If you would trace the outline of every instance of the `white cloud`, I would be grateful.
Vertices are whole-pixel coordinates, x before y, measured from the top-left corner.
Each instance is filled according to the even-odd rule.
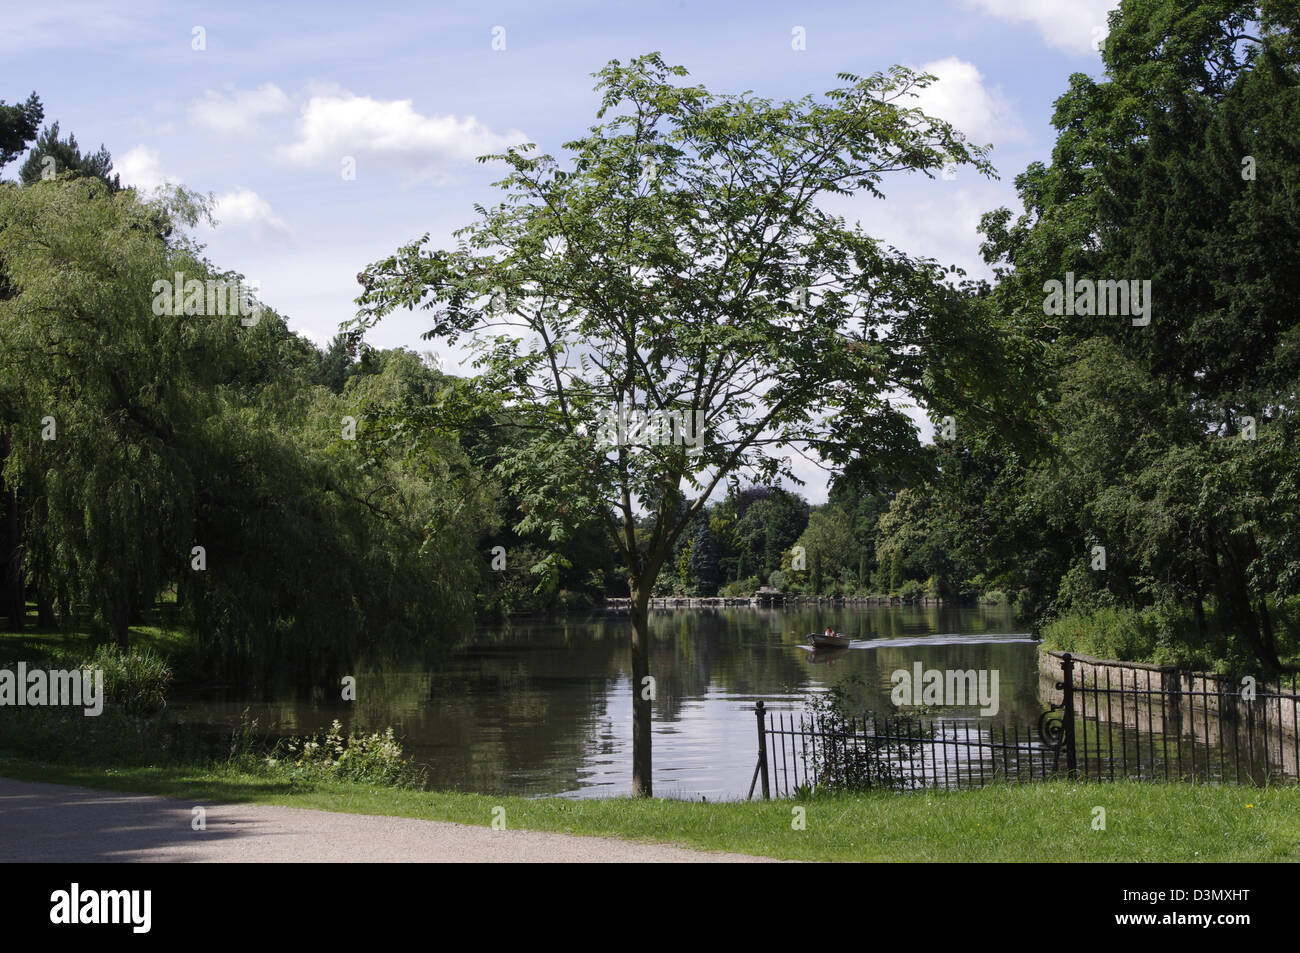
[[[174,183],[179,181],[178,177],[163,170],[158,150],[141,145],[130,150],[114,163],[114,171],[119,174],[124,185],[134,187],[145,192],[150,192],[168,182]]]
[[[288,226],[274,212],[270,204],[255,192],[246,188],[237,188],[236,190],[219,195],[215,198],[213,214],[219,226],[249,226],[259,233],[267,231],[288,232]]]
[[[918,93],[914,104],[930,115],[947,121],[960,130],[974,143],[982,145],[988,143],[998,144],[1026,138],[1023,126],[998,88],[988,89],[979,70],[972,64],[954,57],[930,62],[921,67],[921,71],[936,76],[937,80]]]
[[[1085,54],[1097,49],[1097,40],[1107,33],[1107,14],[1119,5],[1119,0],[965,0],[966,5],[975,7],[998,18],[1015,22],[1033,22],[1048,45],[1073,53]]]
[[[207,89],[202,99],[192,102],[189,107],[189,115],[192,122],[222,132],[244,132],[250,130],[261,115],[278,113],[287,110],[291,104],[288,97],[276,84],[266,83],[253,90],[237,90],[229,86],[224,94]]]
[[[987,181],[966,165],[957,169],[957,182],[917,179],[895,190],[884,203],[864,196],[838,196],[820,203],[825,210],[859,224],[867,234],[911,256],[932,258],[944,266],[955,265],[964,270],[969,279],[993,278],[992,268],[983,261],[980,249],[983,238],[978,229],[982,215],[989,210],[1007,205],[1015,212],[1019,207],[1014,189],[1006,183]]]
[[[344,156],[362,157],[367,156],[395,161],[409,169],[427,170],[441,162],[466,161],[528,141],[524,133],[514,129],[502,134],[495,133],[472,116],[423,116],[414,109],[411,100],[384,101],[344,93],[315,95],[304,105],[300,116],[298,141],[279,149],[278,154],[287,161],[302,165],[339,164]]]

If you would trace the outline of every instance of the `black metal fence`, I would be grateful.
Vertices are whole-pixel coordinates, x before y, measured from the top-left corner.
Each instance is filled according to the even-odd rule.
[[[1074,658],[1068,653],[1050,653],[1061,673],[1049,688],[1049,704],[1034,727],[911,717],[832,719],[819,715],[767,711],[762,700],[756,704],[759,755],[748,794],[751,798],[760,781],[764,799],[819,786],[889,787],[898,789],[979,787],[992,781],[1027,782],[1062,776],[1095,780],[1197,780],[1260,784],[1300,777],[1300,697],[1296,675],[1290,678],[1289,692],[1283,683],[1150,666],[1134,666]]]

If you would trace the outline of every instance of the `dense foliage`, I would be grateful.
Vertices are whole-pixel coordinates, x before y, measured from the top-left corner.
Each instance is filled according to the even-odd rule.
[[[322,351],[291,331],[271,307],[211,313],[185,289],[181,309],[159,308],[158,285],[176,277],[228,288],[242,279],[210,262],[190,235],[208,203],[181,190],[149,197],[121,187],[106,149],[88,155],[45,120],[39,98],[0,107],[0,166],[30,150],[17,182],[0,182],[0,613],[11,627],[87,627],[126,648],[132,626],[160,607],[193,629],[204,664],[249,683],[284,678],[319,692],[362,659],[449,643],[478,615],[588,606],[604,595],[631,596],[635,790],[650,793],[647,600],[654,594],[747,595],[764,584],[802,594],[1012,598],[1023,619],[1058,645],[1097,654],[1279,670],[1300,656],[1300,268],[1300,16],[1293,2],[1124,0],[1112,15],[1100,79],[1077,73],[1055,105],[1053,155],[1015,177],[1021,208],[992,210],[981,223],[993,281],[970,281],[935,261],[890,248],[818,203],[854,191],[880,196],[891,173],[932,173],[952,161],[991,175],[988,152],[907,103],[930,80],[900,67],[792,102],[710,93],[652,54],[599,71],[600,121],[556,159],[525,145],[502,154],[504,198],[441,250],[422,237],[360,273],[359,317]],[[427,312],[430,337],[469,345],[479,359],[475,377],[450,377],[424,355],[368,348],[363,332],[400,307]],[[795,491],[790,447],[834,471],[828,502],[814,507]],[[1129,296],[1055,298],[1074,279],[1150,286],[1143,312]],[[633,413],[681,423],[605,440],[610,415]],[[925,447],[903,407],[913,402],[947,423]]]
[[[174,276],[229,283],[239,276],[218,272],[184,234],[205,211],[203,201],[182,193],[146,200],[132,190],[112,191],[97,176],[68,173],[28,185],[0,184],[0,260],[7,291],[0,303],[0,415],[9,627],[22,628],[30,598],[43,625],[96,626],[125,646],[130,627],[160,602],[172,605],[195,629],[207,660],[221,671],[254,678],[271,675],[314,684],[353,665],[358,657],[450,639],[471,618],[481,575],[477,542],[496,517],[491,492],[452,438],[433,434],[401,440],[385,427],[388,408],[405,400],[423,400],[440,386],[441,375],[408,351],[370,352],[337,391],[321,381],[339,377],[327,355],[288,331],[278,314],[158,314],[153,286]]]

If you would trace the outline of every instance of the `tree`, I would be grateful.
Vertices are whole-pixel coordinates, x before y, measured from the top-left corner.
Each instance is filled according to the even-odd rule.
[[[356,363],[353,356],[349,351],[350,343],[346,335],[338,334],[332,340],[329,348],[318,356],[310,377],[311,382],[327,387],[336,394],[341,393],[349,377],[356,373]]]
[[[194,537],[205,545],[208,563],[204,573],[185,572],[180,578],[208,659],[222,670],[261,684],[289,680],[303,693],[348,673],[363,658],[398,657],[470,623],[480,560],[475,552],[477,533],[493,521],[483,480],[454,442],[438,432],[408,430],[388,415],[391,406],[427,400],[438,383],[415,354],[398,350],[373,354],[374,373],[354,376],[342,396],[302,384],[312,365],[299,359],[277,316],[266,316],[232,345],[244,360],[259,355],[268,379],[255,381],[248,399],[237,399],[206,420],[202,432],[203,467],[196,467]],[[356,428],[352,440],[343,436],[343,422],[350,417]]]
[[[1300,276],[1289,252],[1300,240],[1295,129],[1300,121],[1300,15],[1293,4],[1231,0],[1125,0],[1111,16],[1103,81],[1077,73],[1056,105],[1057,140],[1050,166],[1035,162],[1015,181],[1026,213],[1014,221],[1006,208],[985,216],[986,256],[1001,278],[990,299],[1024,331],[1049,344],[1044,411],[1053,431],[1047,450],[1027,457],[988,443],[979,452],[1006,462],[1008,477],[972,481],[987,492],[966,496],[1001,540],[992,549],[1027,557],[1018,571],[1034,616],[1099,604],[1187,606],[1203,632],[1208,599],[1222,628],[1244,644],[1246,657],[1272,671],[1279,667],[1269,602],[1295,594],[1291,563],[1280,553],[1300,547],[1282,485],[1260,486],[1257,472],[1282,475],[1294,418]],[[1126,315],[1045,316],[1044,283],[1071,272],[1080,277],[1150,280],[1156,307],[1151,323],[1135,328]],[[1105,574],[1082,568],[1093,543],[1106,547]]]
[[[846,513],[831,504],[812,513],[809,517],[806,528],[795,544],[804,547],[806,564],[812,568],[812,593],[820,594],[822,582],[828,573],[831,578],[838,580],[842,571],[847,568],[856,574],[858,566],[858,548]]]
[[[746,508],[735,524],[734,537],[747,554],[746,563],[761,576],[772,570],[782,567],[783,559],[788,558],[790,549],[808,524],[809,510],[806,501],[796,495],[787,493],[776,493],[759,499]]]
[[[0,512],[4,513],[4,529],[0,536],[0,613],[6,616],[12,629],[21,630],[25,621],[26,605],[23,580],[23,564],[21,538],[21,519],[16,486],[6,486],[2,474],[4,463],[9,454],[12,439],[2,400],[4,395],[0,393]],[[36,137],[39,124],[43,117],[43,108],[34,91],[24,104],[7,105],[0,99],[0,168],[8,164],[25,150],[28,142]],[[13,289],[0,263],[0,301],[13,297]]]
[[[189,544],[185,513],[190,459],[183,450],[189,426],[200,417],[201,389],[193,387],[196,366],[215,366],[212,323],[156,314],[151,306],[151,283],[174,270],[196,271],[191,246],[161,241],[155,229],[160,213],[195,221],[201,209],[182,196],[170,211],[138,202],[132,192],[110,195],[99,179],[83,177],[28,188],[0,187],[0,253],[15,293],[0,304],[0,395],[11,437],[4,465],[4,482],[17,491],[25,540],[23,551],[46,591],[55,586],[64,605],[88,602],[123,647],[132,617],[152,599]]]
[[[203,664],[251,686],[291,680],[303,691],[366,660],[409,653],[470,623],[478,574],[477,537],[494,522],[489,484],[446,433],[403,426],[388,410],[430,402],[443,379],[409,351],[367,352],[340,394],[311,382],[320,354],[266,307],[250,325],[213,296],[217,285],[231,285],[239,276],[216,271],[178,225],[195,225],[205,205],[184,193],[143,200],[133,189],[112,193],[95,177],[74,175],[24,188],[0,184],[0,248],[14,293],[0,304],[0,420],[7,443],[2,476],[9,495],[7,530],[20,529],[18,599],[28,590],[68,622],[89,606],[92,625],[126,647],[130,628],[164,591],[174,588],[196,633]],[[194,313],[157,308],[156,282],[169,286],[178,271],[198,286]]]
[[[718,563],[718,548],[706,520],[699,520],[691,539],[689,568],[699,594],[706,596],[715,595],[722,580]]]
[[[34,91],[25,103],[9,105],[0,99],[0,167],[7,165],[25,151],[29,142],[36,138],[38,127],[43,118],[43,107]]]
[[[932,79],[899,67],[864,79],[847,74],[825,97],[779,102],[673,84],[687,72],[651,54],[598,71],[599,118],[623,110],[570,144],[567,165],[526,145],[491,158],[506,164],[505,200],[460,233],[456,249],[429,250],[427,235],[365,271],[355,330],[362,331],[397,308],[430,310],[434,324],[426,336],[469,341],[484,372],[443,406],[449,421],[507,407],[530,438],[494,470],[524,501],[523,529],[545,528],[553,545],[563,543],[577,514],[598,514],[619,551],[632,599],[633,793],[652,793],[648,599],[675,542],[720,485],[796,479],[779,448],[797,448],[836,466],[879,467],[918,448],[917,434],[895,396],[979,414],[1014,361],[1003,360],[1003,336],[931,260],[909,258],[822,209],[819,201],[860,190],[877,197],[889,172],[931,171],[952,160],[990,173],[985,151],[907,103],[907,97]],[[655,422],[652,435],[616,424],[629,411]]]
[[[32,185],[45,179],[62,174],[93,177],[102,181],[111,193],[121,190],[120,177],[112,172],[112,158],[103,144],[97,152],[83,155],[73,134],[65,140],[59,138],[59,126],[57,122],[42,131],[20,169],[20,179],[24,185]]]

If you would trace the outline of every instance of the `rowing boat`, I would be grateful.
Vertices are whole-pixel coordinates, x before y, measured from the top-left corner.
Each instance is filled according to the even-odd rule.
[[[828,636],[816,633],[808,635],[808,642],[816,648],[847,648],[851,643],[851,638],[843,635]]]

